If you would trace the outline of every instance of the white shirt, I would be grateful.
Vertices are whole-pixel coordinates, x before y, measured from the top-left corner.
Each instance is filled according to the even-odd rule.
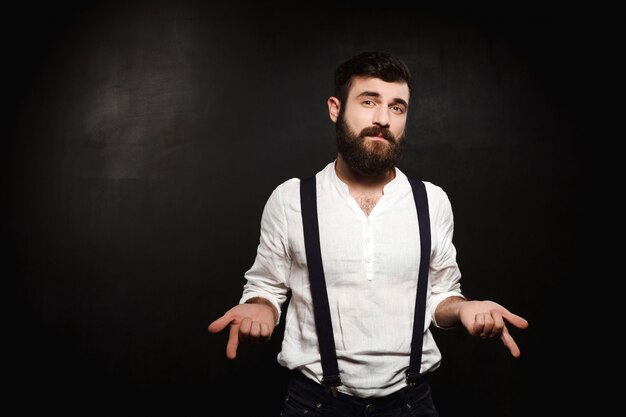
[[[361,397],[384,396],[406,386],[405,375],[409,362],[420,255],[419,229],[412,190],[407,177],[396,167],[396,177],[384,187],[382,196],[368,217],[350,195],[348,186],[336,176],[335,162],[330,162],[316,177],[320,244],[341,381],[339,391]],[[276,187],[267,201],[262,215],[260,241],[253,266],[247,272],[241,303],[253,297],[263,297],[272,302],[279,311],[291,290],[291,299],[287,310],[284,337],[277,362],[290,369],[297,368],[318,383],[323,377],[311,297],[304,242],[299,190],[300,180],[294,177]],[[435,326],[434,312],[439,302],[452,295],[460,296],[460,273],[453,244],[453,215],[448,197],[440,187],[426,181],[431,225],[431,253],[421,373],[429,372],[439,367],[441,355],[429,329],[432,322]]]

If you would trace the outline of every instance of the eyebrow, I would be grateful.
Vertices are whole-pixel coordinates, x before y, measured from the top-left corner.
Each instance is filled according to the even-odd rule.
[[[365,97],[380,98],[381,96],[380,94],[374,91],[365,91],[356,96],[358,97]],[[394,98],[391,103],[405,105],[403,106],[408,107],[408,104],[404,99],[400,98]]]

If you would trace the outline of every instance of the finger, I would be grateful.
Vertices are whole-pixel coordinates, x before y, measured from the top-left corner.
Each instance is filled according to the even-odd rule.
[[[474,318],[474,322],[472,327],[472,331],[470,334],[473,336],[482,335],[485,323],[483,314],[476,314]]]
[[[504,331],[505,325],[503,317],[500,313],[496,312],[495,311],[492,315],[493,323],[493,327],[489,336],[491,338],[493,338],[500,337]]]
[[[232,322],[233,318],[229,315],[226,314],[211,323],[208,327],[208,331],[211,333],[217,333],[223,330],[228,324]]]
[[[520,316],[513,313],[507,312],[506,312],[503,316],[505,320],[513,325],[518,328],[523,329],[527,328],[529,324],[527,320]]]
[[[261,328],[260,323],[255,321],[251,323],[250,332],[250,338],[253,342],[254,341],[258,342],[261,334]]]
[[[271,334],[270,333],[269,327],[266,323],[262,323],[261,326],[261,337],[266,340],[269,339]]]
[[[232,359],[236,359],[237,350],[239,342],[238,338],[239,336],[239,325],[234,324],[230,326],[229,336],[226,348],[226,354],[227,358]]]
[[[480,335],[481,338],[485,338],[492,337],[492,333],[494,326],[494,320],[490,314],[486,313],[482,314],[481,313],[483,324],[484,322],[483,327],[481,332]]]
[[[248,343],[250,340],[250,333],[252,325],[252,321],[250,318],[246,317],[241,321],[239,331],[239,337],[242,343]]]
[[[501,339],[503,343],[510,351],[513,357],[517,358],[521,356],[521,352],[518,346],[511,335],[509,334],[508,330],[505,326],[501,335]]]

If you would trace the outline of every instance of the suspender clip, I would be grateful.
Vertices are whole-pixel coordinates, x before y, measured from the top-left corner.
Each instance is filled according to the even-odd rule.
[[[423,376],[419,373],[411,373],[407,372],[406,377],[406,382],[408,386],[412,388],[416,386],[422,377]]]
[[[322,385],[328,389],[333,397],[336,398],[338,397],[338,386],[342,385],[341,380],[339,376],[334,376],[327,379],[328,378],[322,378]]]

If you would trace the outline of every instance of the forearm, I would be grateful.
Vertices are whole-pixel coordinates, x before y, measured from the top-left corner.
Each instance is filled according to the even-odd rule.
[[[435,319],[439,327],[453,327],[461,325],[460,314],[460,309],[463,304],[471,302],[464,298],[459,296],[451,296],[442,301],[437,307],[435,311]]]

